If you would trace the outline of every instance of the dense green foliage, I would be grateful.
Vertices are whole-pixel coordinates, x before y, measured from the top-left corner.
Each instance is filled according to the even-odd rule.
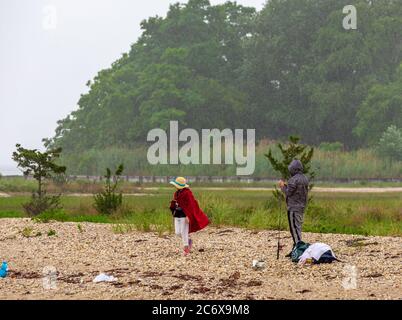
[[[210,6],[207,0],[192,0],[186,5],[175,4],[171,6],[166,18],[155,17],[142,22],[143,34],[133,46],[130,52],[114,63],[111,69],[101,71],[90,86],[90,92],[82,96],[78,104],[79,109],[60,122],[53,142],[64,147],[65,152],[95,147],[116,146],[130,147],[146,143],[146,135],[150,129],[158,127],[166,129],[170,120],[178,120],[183,125],[187,125],[197,129],[202,128],[231,126],[242,127],[242,117],[246,112],[246,96],[235,87],[236,72],[243,62],[245,53],[242,40],[250,30],[255,14],[255,10],[228,3],[222,6]]]
[[[379,143],[378,150],[381,154],[388,158],[392,160],[397,160],[402,161],[402,130],[397,129],[395,126],[390,126],[384,133],[381,138]]]
[[[359,124],[355,130],[356,134],[369,144],[375,144],[383,132],[391,125],[402,128],[402,65],[401,65],[396,76],[396,80],[386,84],[375,84],[370,90],[367,97],[361,106],[358,112]]]
[[[270,0],[260,12],[233,3],[211,6],[208,0],[189,0],[187,4],[172,4],[166,17],[153,17],[141,23],[143,34],[127,53],[114,63],[110,69],[101,71],[89,85],[89,93],[83,95],[78,103],[79,108],[58,123],[55,137],[47,141],[48,146],[60,146],[71,156],[85,150],[111,148],[130,149],[144,147],[148,130],[158,127],[167,129],[170,120],[178,120],[182,128],[256,128],[257,138],[282,139],[292,134],[303,136],[305,142],[316,145],[322,142],[340,142],[347,148],[376,145],[384,131],[392,124],[402,128],[402,91],[400,66],[402,61],[402,2],[386,0],[353,0],[357,8],[358,30],[344,30],[342,7],[351,3],[347,0]]]

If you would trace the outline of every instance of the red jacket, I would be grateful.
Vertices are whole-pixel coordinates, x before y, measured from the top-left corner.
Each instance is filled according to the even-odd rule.
[[[174,195],[174,200],[177,201],[178,206],[182,208],[185,214],[189,220],[189,227],[190,225],[189,232],[191,233],[199,231],[205,228],[209,224],[209,220],[205,213],[201,210],[190,189],[185,187],[184,189],[176,191]]]

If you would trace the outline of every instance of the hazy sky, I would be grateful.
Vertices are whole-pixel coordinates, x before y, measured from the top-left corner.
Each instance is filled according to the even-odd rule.
[[[52,136],[57,122],[76,108],[76,104],[81,94],[86,92],[86,82],[94,77],[98,71],[107,67],[129,49],[131,44],[135,42],[141,33],[140,24],[142,20],[154,15],[165,16],[170,3],[179,2],[172,0],[148,0],[144,1],[130,0],[0,0],[0,172],[6,173],[4,168],[15,166],[10,157],[17,142],[28,148],[42,148],[41,138]],[[261,9],[266,0],[238,0],[237,3]],[[211,4],[225,3],[224,0],[210,0]]]

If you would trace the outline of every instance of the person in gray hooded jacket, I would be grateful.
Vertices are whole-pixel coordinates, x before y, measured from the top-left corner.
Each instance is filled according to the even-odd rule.
[[[307,177],[303,173],[304,168],[300,160],[293,160],[288,168],[291,175],[291,177],[286,184],[282,179],[279,183],[279,186],[286,196],[286,200],[288,211],[288,219],[290,231],[293,241],[294,246],[300,241],[302,240],[302,229],[304,214],[308,199],[309,181]]]

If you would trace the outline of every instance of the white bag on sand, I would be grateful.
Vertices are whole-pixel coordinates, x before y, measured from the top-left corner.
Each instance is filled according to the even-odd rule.
[[[335,258],[335,255],[332,250],[332,248],[328,245],[324,243],[314,243],[307,248],[302,255],[299,260],[299,264],[302,265],[309,259],[314,259],[318,261],[325,252],[330,251]]]
[[[92,281],[95,283],[104,282],[112,282],[117,281],[117,278],[113,277],[115,276],[110,276],[103,273],[102,273],[95,277],[96,278]]]

